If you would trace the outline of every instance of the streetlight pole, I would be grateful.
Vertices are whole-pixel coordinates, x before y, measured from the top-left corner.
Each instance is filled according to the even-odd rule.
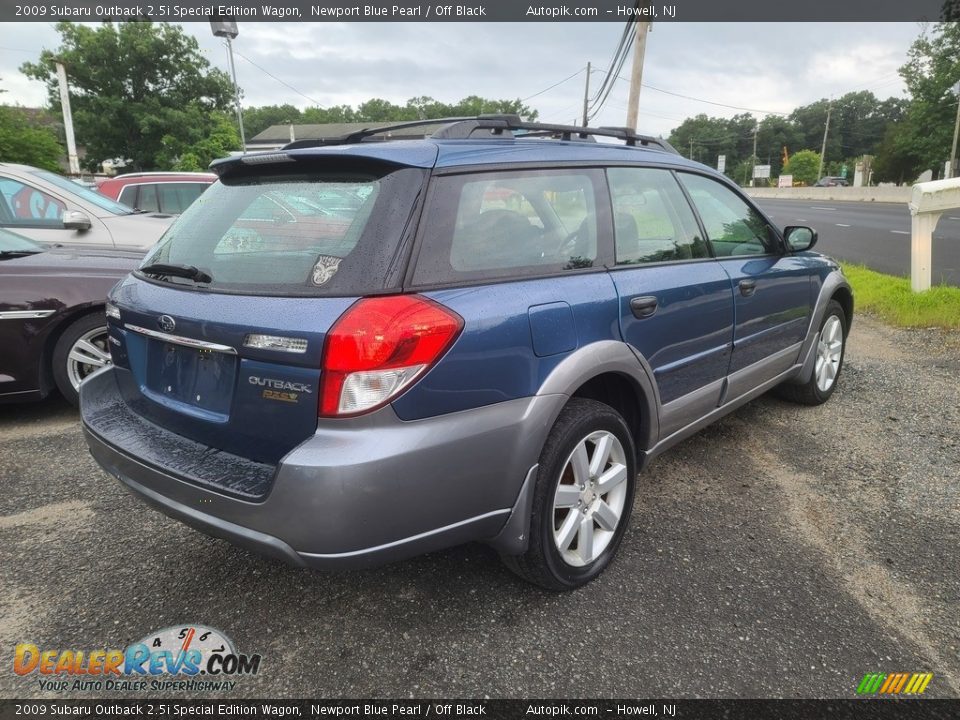
[[[232,40],[239,35],[237,24],[233,16],[226,16],[210,15],[210,21],[211,29],[214,36],[225,38],[228,51],[229,64],[234,88],[236,112],[241,142],[241,152],[246,153],[246,146],[239,87],[237,81],[232,45]],[[223,18],[217,21],[213,18]]]
[[[237,81],[232,44],[232,38],[226,35],[226,43],[228,51],[230,67],[235,94],[236,111],[241,142],[241,149],[245,154],[246,148],[245,135],[243,121],[239,87]]]

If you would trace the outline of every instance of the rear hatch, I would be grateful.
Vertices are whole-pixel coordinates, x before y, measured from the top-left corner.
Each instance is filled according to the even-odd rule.
[[[112,294],[111,347],[124,400],[132,411],[159,426],[207,446],[259,462],[274,463],[316,430],[321,359],[327,331],[360,296],[388,293],[399,289],[412,221],[427,174],[425,163],[413,167],[361,156],[302,153],[255,155],[226,163],[217,182],[175,222],[160,243]]]

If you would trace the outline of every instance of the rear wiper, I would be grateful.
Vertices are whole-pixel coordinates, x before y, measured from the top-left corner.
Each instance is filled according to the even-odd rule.
[[[31,255],[36,254],[43,252],[42,250],[4,250],[0,252],[0,258],[4,258],[19,257]]]
[[[138,269],[143,273],[149,275],[177,277],[185,278],[198,283],[208,283],[212,282],[212,277],[204,271],[194,266],[189,265],[154,263]]]

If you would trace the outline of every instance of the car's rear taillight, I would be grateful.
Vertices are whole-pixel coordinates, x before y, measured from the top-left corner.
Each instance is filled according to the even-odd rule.
[[[328,333],[323,353],[319,415],[327,417],[353,415],[376,409],[393,399],[437,361],[452,344],[462,330],[463,320],[458,315],[436,303],[415,294],[365,298],[352,305],[337,321]]]

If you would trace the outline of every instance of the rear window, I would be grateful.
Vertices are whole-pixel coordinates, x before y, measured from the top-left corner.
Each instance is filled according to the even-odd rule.
[[[194,266],[212,276],[212,283],[197,286],[189,280],[169,276],[163,281],[191,287],[247,294],[310,295],[359,295],[387,289],[389,272],[425,177],[423,169],[383,167],[372,170],[292,172],[230,176],[213,185],[186,209],[140,266],[158,263]]]

